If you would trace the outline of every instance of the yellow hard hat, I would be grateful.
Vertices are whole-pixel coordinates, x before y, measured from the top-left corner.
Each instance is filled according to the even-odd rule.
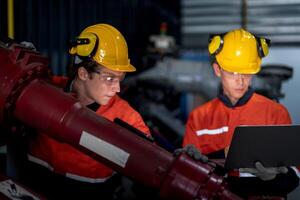
[[[73,44],[70,50],[70,54],[74,54],[83,57],[89,57],[101,65],[113,71],[130,72],[136,71],[136,68],[130,64],[130,60],[128,57],[128,50],[126,42],[123,36],[117,29],[110,25],[106,24],[97,24],[88,27],[82,31],[80,35]]]
[[[209,53],[214,56],[217,62],[220,66],[223,69],[230,72],[234,72],[242,74],[255,74],[260,71],[261,63],[261,59],[268,54],[270,44],[270,40],[264,38],[260,38],[253,35],[247,31],[243,29],[237,29],[227,33],[218,35],[213,35],[208,46]]]

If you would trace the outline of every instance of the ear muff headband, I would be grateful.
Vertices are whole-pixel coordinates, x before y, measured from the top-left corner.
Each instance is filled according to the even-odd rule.
[[[260,57],[262,58],[268,55],[269,51],[270,41],[269,39],[257,37],[255,36],[257,43],[258,52]]]
[[[97,36],[93,33],[87,32],[88,33],[83,33],[77,38],[72,43],[72,48],[69,50],[70,54],[76,54],[79,56],[85,57],[89,57],[93,54],[96,49],[98,41],[98,40]]]
[[[224,34],[216,35],[210,35],[209,46],[208,45],[209,52],[212,56],[216,56],[219,52],[220,53],[223,47],[224,43],[224,35],[227,33],[222,33]],[[270,44],[270,40],[265,38],[261,38],[256,36],[254,36],[257,42],[257,50],[260,57],[262,58],[268,55],[269,51]]]

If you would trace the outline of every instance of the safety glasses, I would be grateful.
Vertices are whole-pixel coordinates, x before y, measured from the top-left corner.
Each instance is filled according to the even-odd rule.
[[[225,70],[220,67],[220,69],[225,76],[232,78],[236,78],[240,77],[247,78],[247,79],[252,77],[254,75],[250,74],[242,74],[235,72],[230,72]]]
[[[108,86],[115,84],[115,83],[119,83],[123,81],[125,77],[125,73],[124,73],[120,76],[118,76],[108,73],[100,71],[93,71],[94,73],[99,74],[99,76],[100,80],[105,82],[105,84],[110,85]]]

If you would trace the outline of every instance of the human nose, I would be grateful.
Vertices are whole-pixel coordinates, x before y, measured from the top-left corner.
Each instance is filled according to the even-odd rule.
[[[237,83],[237,84],[242,85],[243,85],[244,81],[244,75],[242,74],[235,74],[235,79]]]
[[[112,88],[113,92],[119,93],[120,91],[120,82],[118,81],[114,81],[112,85]]]

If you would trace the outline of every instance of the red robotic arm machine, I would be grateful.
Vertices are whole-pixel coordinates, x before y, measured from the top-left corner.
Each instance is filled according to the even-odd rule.
[[[162,198],[177,199],[241,199],[229,191],[223,178],[214,174],[214,168],[207,164],[195,161],[185,154],[175,157],[171,154],[163,149],[133,134],[128,130],[117,125],[112,122],[100,117],[88,109],[82,106],[76,99],[50,84],[49,81],[51,77],[48,66],[48,59],[37,52],[26,48],[21,45],[14,43],[9,44],[0,42],[0,122],[2,126],[12,126],[15,119],[50,136],[59,141],[67,143],[78,149],[88,155],[136,181],[144,184],[152,188],[158,189]]]

